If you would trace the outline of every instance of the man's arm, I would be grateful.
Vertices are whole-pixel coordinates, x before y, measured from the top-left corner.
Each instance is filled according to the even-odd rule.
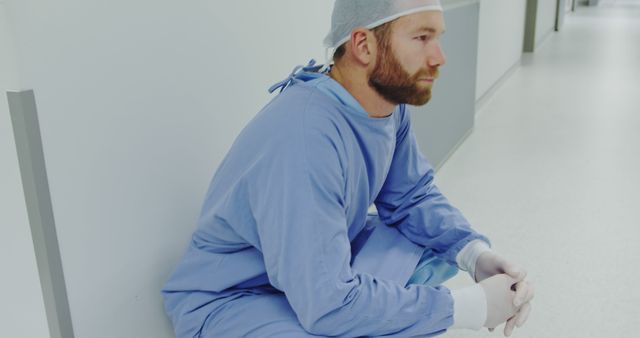
[[[409,112],[405,109],[401,109],[401,122],[398,130],[396,149],[389,174],[376,201],[379,216],[387,225],[395,225],[407,238],[415,243],[431,248],[449,262],[457,265],[463,270],[468,271],[474,281],[479,282],[496,275],[505,273],[518,281],[516,285],[515,306],[522,309],[507,323],[505,334],[510,333],[516,324],[521,325],[526,321],[530,310],[529,302],[533,297],[533,287],[523,280],[527,274],[523,269],[501,258],[491,251],[488,238],[474,231],[460,211],[451,205],[434,183],[434,171],[432,167],[420,152],[410,122]],[[469,297],[458,297],[468,301]]]
[[[420,285],[405,287],[394,282],[378,279],[368,274],[354,272],[350,266],[350,245],[347,232],[348,226],[345,215],[344,178],[335,142],[340,135],[325,135],[330,127],[320,128],[325,122],[311,114],[300,113],[297,118],[314,120],[306,122],[293,121],[276,137],[282,137],[285,142],[276,142],[277,151],[269,152],[267,164],[261,165],[247,185],[251,203],[252,214],[255,219],[259,241],[269,279],[273,286],[284,292],[303,327],[311,333],[327,336],[377,336],[381,335],[416,336],[441,332],[453,324],[453,300],[449,290],[442,287],[436,288]]]
[[[397,226],[400,232],[413,242],[432,249],[450,263],[467,270],[469,266],[473,266],[475,262],[457,260],[458,253],[469,243],[478,240],[488,244],[490,240],[474,231],[460,211],[451,205],[434,183],[434,170],[421,153],[411,126],[409,113],[404,107],[399,110],[401,116],[397,136],[397,141],[394,155],[388,176],[375,202],[380,217],[388,225]],[[477,254],[469,257],[477,258]]]

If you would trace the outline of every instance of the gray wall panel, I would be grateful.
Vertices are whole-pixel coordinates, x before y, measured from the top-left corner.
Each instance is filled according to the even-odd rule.
[[[40,278],[46,312],[51,338],[73,338],[73,333],[65,283],[55,225],[47,175],[34,95],[33,91],[23,91],[21,92],[8,92],[7,96],[11,115],[24,192]]]
[[[441,68],[440,78],[435,82],[432,101],[425,106],[419,107],[412,107],[412,120],[415,133],[422,151],[435,167],[440,167],[446,159],[464,139],[473,127],[475,110],[475,99],[479,6],[479,2],[468,2],[463,6],[458,6],[445,10],[444,16],[447,32],[441,39],[443,49],[447,57],[447,64]]]

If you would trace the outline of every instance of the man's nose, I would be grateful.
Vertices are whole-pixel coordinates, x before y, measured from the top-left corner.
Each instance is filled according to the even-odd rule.
[[[429,67],[436,67],[443,66],[446,62],[446,58],[439,42],[440,41],[434,41],[434,45],[429,55],[427,62]]]

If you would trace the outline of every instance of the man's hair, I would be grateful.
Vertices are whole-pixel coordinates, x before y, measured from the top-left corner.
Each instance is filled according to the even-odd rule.
[[[387,44],[390,36],[391,30],[391,25],[393,21],[391,21],[376,27],[372,29],[372,31],[377,40],[378,46]],[[337,48],[334,52],[333,59],[335,63],[339,62],[344,56],[346,52],[346,47],[347,41]]]

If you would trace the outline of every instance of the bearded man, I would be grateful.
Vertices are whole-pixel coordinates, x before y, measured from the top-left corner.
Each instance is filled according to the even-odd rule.
[[[525,279],[525,271],[490,251],[488,238],[474,231],[458,209],[454,208],[434,185],[434,170],[417,148],[407,105],[426,105],[445,58],[438,41],[445,28],[439,0],[337,0],[326,45],[333,50],[333,65],[299,67],[286,79],[270,89],[282,91],[242,130],[214,176],[206,196],[199,223],[185,255],[163,289],[166,310],[179,337],[235,337],[390,336],[401,337],[435,335],[452,328],[491,329],[505,322],[505,335],[524,323],[529,313],[534,290]],[[460,269],[468,272],[477,284],[454,291],[440,285]]]

